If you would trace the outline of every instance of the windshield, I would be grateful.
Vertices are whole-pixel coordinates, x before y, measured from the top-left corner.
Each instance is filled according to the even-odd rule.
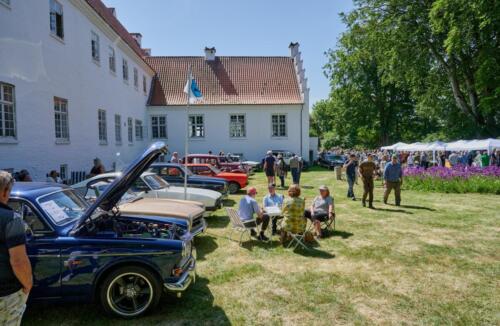
[[[187,166],[181,165],[181,168],[183,172],[189,176],[193,176],[193,175],[192,171],[187,168],[185,167]]]
[[[210,165],[211,166],[208,166],[212,171],[215,175],[216,173],[216,175],[221,173],[221,169],[220,171],[219,169],[215,167]]]
[[[143,179],[148,185],[152,190],[159,190],[164,189],[169,187],[169,184],[163,179],[157,175],[146,175],[148,176],[144,176]]]
[[[77,220],[83,215],[88,206],[86,202],[81,198],[71,189],[66,189],[61,191],[43,196],[37,200],[41,207],[49,218],[57,225],[64,225]]]

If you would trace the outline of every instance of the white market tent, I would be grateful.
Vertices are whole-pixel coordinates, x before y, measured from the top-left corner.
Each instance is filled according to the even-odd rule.
[[[438,141],[427,143],[423,143],[419,142],[408,144],[402,143],[400,142],[390,146],[381,147],[382,150],[407,151],[411,152],[424,151],[430,151],[434,152],[439,151],[459,151],[482,150],[487,150],[489,154],[495,149],[500,149],[500,139],[488,138],[490,139],[478,140],[460,140],[448,143]]]

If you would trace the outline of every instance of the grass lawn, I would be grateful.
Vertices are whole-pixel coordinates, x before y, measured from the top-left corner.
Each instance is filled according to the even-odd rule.
[[[229,220],[222,209],[208,219],[208,232],[195,240],[198,253],[198,280],[181,299],[165,296],[157,310],[139,320],[125,321],[105,317],[95,305],[68,305],[58,304],[30,306],[25,317],[25,325],[123,325],[194,324],[222,325],[227,324],[284,324],[333,325],[341,324],[500,325],[500,195],[445,194],[403,191],[401,208],[381,203],[382,189],[380,182],[376,182],[375,203],[376,210],[362,209],[360,201],[355,202],[345,199],[347,186],[345,181],[335,181],[334,172],[316,169],[302,174],[303,194],[309,203],[316,194],[317,185],[325,184],[333,188],[337,214],[337,231],[323,239],[312,251],[283,249],[276,240],[267,245],[253,240],[240,247],[237,242],[228,239],[230,228]],[[251,184],[259,188],[259,202],[266,191],[265,177],[259,173],[252,177]],[[361,184],[355,188],[357,196],[362,196]],[[231,201],[236,207],[239,196],[231,196]]]

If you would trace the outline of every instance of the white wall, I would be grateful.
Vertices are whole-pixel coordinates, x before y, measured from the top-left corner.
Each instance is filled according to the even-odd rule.
[[[198,105],[189,107],[189,114],[203,114],[205,125],[205,139],[191,139],[189,143],[189,153],[207,153],[209,149],[214,153],[221,151],[235,153],[243,153],[248,160],[260,160],[265,154],[267,150],[272,149],[288,150],[293,152],[300,153],[300,118],[302,105],[235,105],[205,106]],[[169,146],[170,152],[176,151],[183,155],[184,151],[184,143],[186,132],[186,106],[168,106],[164,107],[147,107],[148,115],[167,114],[167,133],[168,139],[164,140]],[[245,114],[247,134],[244,139],[231,138],[229,134],[229,122],[231,114]],[[275,113],[287,113],[287,137],[275,138],[271,136],[271,116]],[[302,156],[308,160],[309,143],[308,120],[306,125],[303,118],[303,134],[304,138],[302,146]],[[148,120],[149,135],[151,136],[150,118]]]
[[[148,144],[147,127],[144,132],[144,141],[138,142],[134,139],[133,145],[128,143],[126,122],[128,117],[145,121],[145,107],[147,96],[142,89],[142,76],[146,74],[148,93],[153,72],[112,31],[82,0],[59,0],[64,9],[64,42],[51,35],[49,23],[49,0],[12,0],[10,9],[0,4],[0,82],[14,84],[16,94],[17,140],[13,142],[0,139],[0,168],[28,169],[37,180],[44,180],[47,172],[52,169],[58,170],[60,164],[68,164],[69,170],[89,170],[95,157],[100,157],[108,170],[112,168],[117,152],[121,152],[121,161],[128,162]],[[70,144],[56,144],[55,135],[53,101],[54,96],[68,99]],[[108,145],[99,145],[97,109],[105,109],[107,113],[107,125]],[[91,57],[91,30],[100,35],[100,64],[95,64]],[[122,124],[122,146],[115,145],[114,114],[121,114]],[[108,45],[114,45],[116,56],[116,75],[111,73],[108,64]],[[121,64],[123,56],[127,57],[129,68],[129,84],[123,82]],[[133,67],[139,68],[139,89],[135,89],[133,83]]]

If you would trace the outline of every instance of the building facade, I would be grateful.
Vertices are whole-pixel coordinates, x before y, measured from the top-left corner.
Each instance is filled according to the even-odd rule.
[[[61,171],[64,178],[69,178],[71,171],[89,171],[95,157],[101,158],[107,170],[129,161],[149,143],[145,118],[145,110],[154,71],[143,59],[145,53],[140,47],[140,34],[129,34],[116,18],[112,8],[106,8],[99,0],[0,0],[0,169],[16,170],[27,169],[35,180],[44,180],[46,174],[51,170]]]
[[[268,150],[281,150],[290,151],[302,156],[306,161],[310,158],[308,90],[300,55],[298,43],[293,43],[289,45],[292,54],[288,57],[236,57],[216,56],[216,48],[205,48],[205,56],[197,57],[147,57],[147,61],[157,73],[152,85],[152,94],[147,110],[151,138],[167,141],[170,148],[184,155],[184,144],[186,137],[186,123],[188,127],[189,153],[220,152],[240,154],[251,160],[260,160]],[[187,98],[183,90],[186,83],[187,71],[191,69],[204,98],[198,103],[191,105],[187,111]]]

